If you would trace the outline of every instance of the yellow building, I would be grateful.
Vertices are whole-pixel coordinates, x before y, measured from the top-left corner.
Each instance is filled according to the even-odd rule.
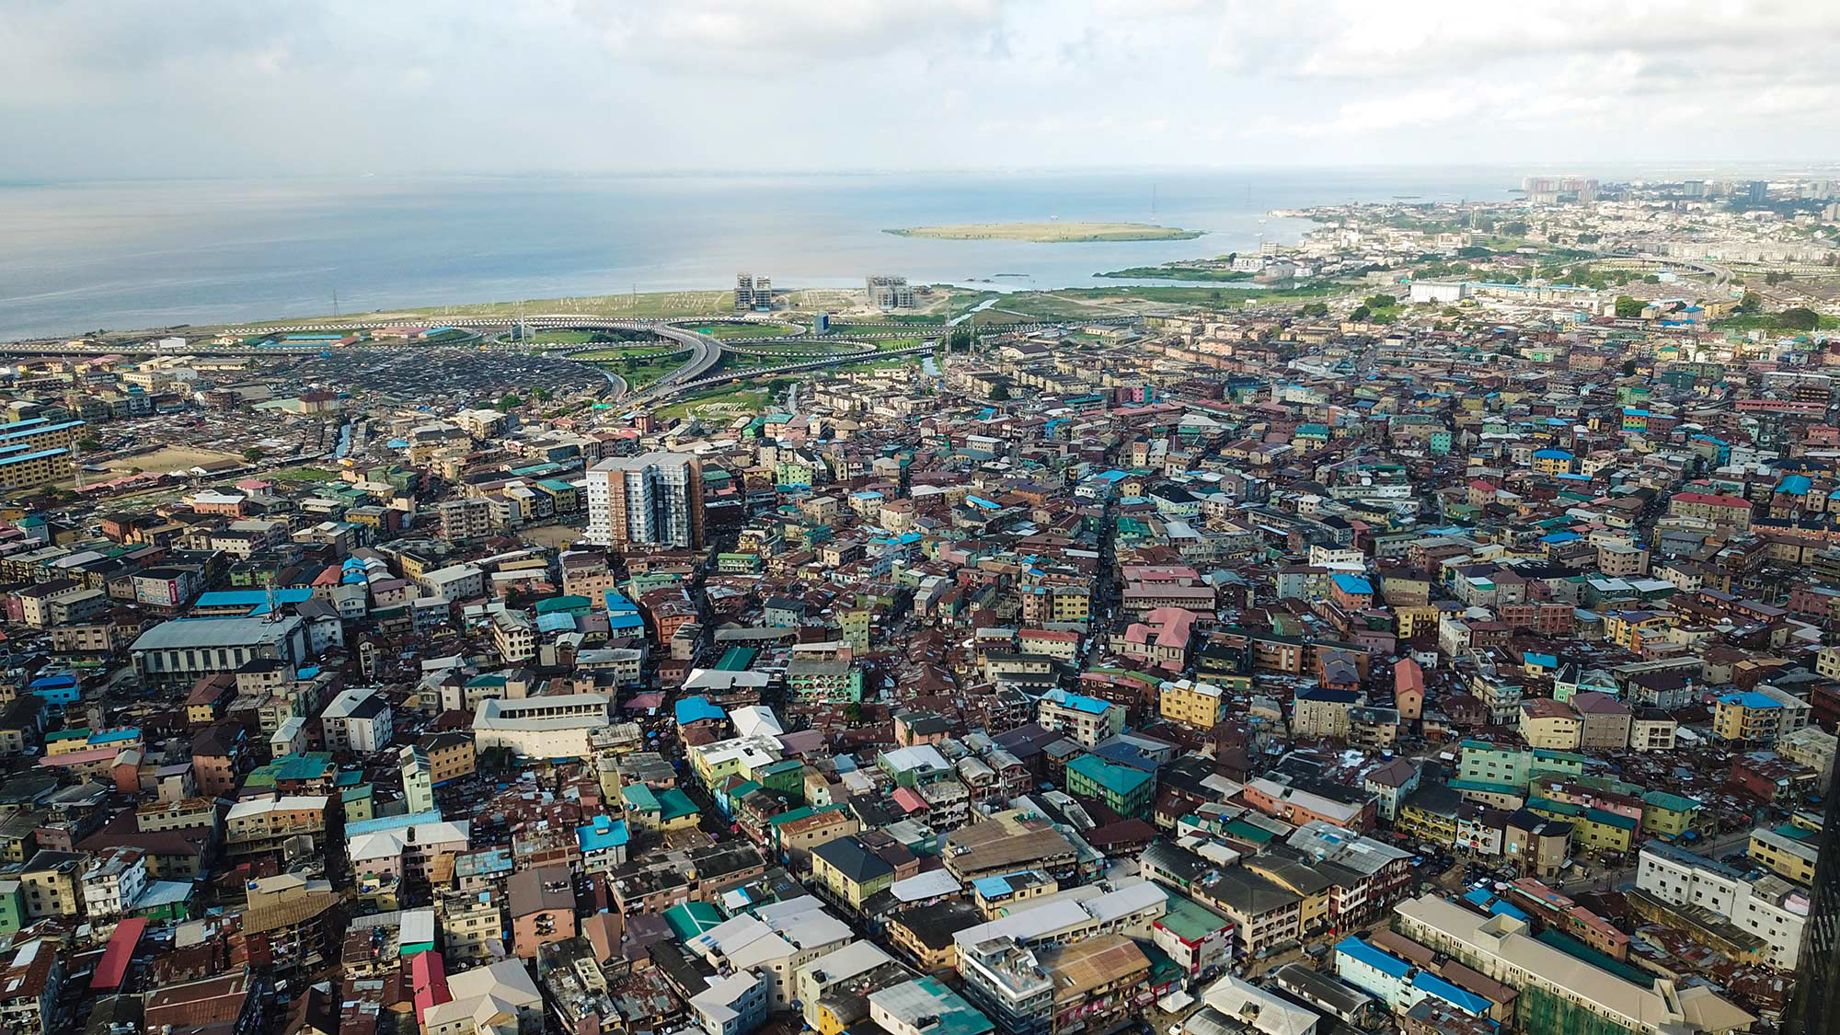
[[[1610,642],[1634,653],[1642,653],[1645,644],[1665,640],[1667,632],[1673,623],[1672,615],[1666,613],[1643,611],[1616,611],[1605,615],[1605,635]]]
[[[1661,791],[1650,791],[1643,795],[1643,812],[1642,829],[1646,835],[1665,837],[1675,837],[1693,828],[1695,815],[1701,807],[1701,803],[1693,799]]]
[[[1816,845],[1777,832],[1768,828],[1758,828],[1752,832],[1747,851],[1749,857],[1779,875],[1804,887],[1812,886],[1817,854]]]
[[[1333,880],[1323,875],[1313,867],[1288,859],[1260,855],[1247,858],[1245,865],[1256,873],[1299,897],[1299,926],[1304,937],[1326,928],[1330,924],[1331,896],[1336,886]]]
[[[958,900],[947,900],[942,902],[904,908],[888,915],[884,929],[891,943],[923,972],[938,973],[956,969],[958,964],[954,932],[984,921],[974,905]]]
[[[56,916],[76,917],[80,912],[78,877],[86,857],[75,853],[40,849],[18,874],[26,919],[31,920]]]
[[[1519,732],[1531,748],[1575,752],[1580,746],[1582,731],[1582,720],[1568,706],[1552,700],[1543,698],[1524,702],[1521,706]]]
[[[1210,730],[1226,716],[1227,698],[1223,688],[1216,684],[1183,679],[1161,683],[1159,690],[1159,713],[1164,719],[1200,730]]]
[[[1427,795],[1422,792],[1409,799],[1402,805],[1395,826],[1398,830],[1428,843],[1439,845],[1450,845],[1456,841],[1457,823],[1461,799],[1455,794],[1441,794]]]
[[[1437,607],[1429,605],[1397,607],[1394,612],[1396,618],[1398,634],[1401,638],[1410,638],[1425,629],[1436,629],[1440,613]]]
[[[892,865],[870,851],[854,835],[830,840],[812,850],[811,856],[813,877],[822,882],[836,900],[858,910],[866,899],[890,886],[895,881],[895,871]]]
[[[0,482],[15,488],[32,487],[70,479],[73,475],[71,449],[84,425],[82,421],[52,422],[41,417],[0,424]]]
[[[1757,691],[1726,693],[1716,700],[1712,726],[1714,735],[1723,740],[1750,743],[1765,743],[1774,740],[1781,728],[1783,705],[1767,694]]]

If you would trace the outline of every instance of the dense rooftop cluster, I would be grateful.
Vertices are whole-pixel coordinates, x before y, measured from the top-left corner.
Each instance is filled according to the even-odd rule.
[[[409,335],[401,359],[255,358],[41,359],[14,368],[0,459],[77,446],[135,456],[138,420],[271,440],[219,461],[46,493],[18,481],[0,533],[0,758],[0,1029],[449,1035],[632,1032],[1072,1035],[1150,1024],[1184,1035],[1327,1031],[1733,1033],[1780,1018],[1802,955],[1840,719],[1840,485],[1831,340],[1710,326],[1745,290],[1703,274],[1624,313],[1607,292],[1425,277],[1367,250],[1391,233],[1386,208],[1339,213],[1337,270],[1363,266],[1380,300],[1145,311],[1137,321],[982,334],[924,364],[812,375],[761,409],[594,406],[610,382],[565,360],[498,357],[474,371]],[[555,407],[491,402],[554,372]]]

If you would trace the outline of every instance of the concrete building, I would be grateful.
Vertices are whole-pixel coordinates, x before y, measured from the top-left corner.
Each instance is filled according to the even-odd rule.
[[[478,703],[473,724],[474,744],[479,752],[503,747],[522,757],[537,759],[588,758],[593,754],[589,734],[611,722],[612,706],[608,696],[600,694],[565,694],[510,700],[489,698]]]
[[[1102,741],[1123,731],[1127,710],[1114,703],[1054,688],[1045,693],[1038,704],[1037,720],[1043,728],[1061,732],[1087,748],[1094,748]]]
[[[655,452],[632,457],[613,458],[598,463],[586,473],[588,525],[583,540],[594,545],[624,549],[632,546],[698,549],[704,544],[704,505],[701,461],[693,455]]]
[[[1705,910],[1765,944],[1768,963],[1792,971],[1797,963],[1811,906],[1810,893],[1773,874],[1751,879],[1733,867],[1662,842],[1650,841],[1640,850],[1635,888],[1661,901],[1688,911]]]
[[[532,976],[522,960],[508,959],[447,977],[448,1001],[427,1007],[422,1017],[423,1035],[540,1035],[544,1028],[544,1001]]]
[[[1650,989],[1625,980],[1534,938],[1526,922],[1505,914],[1487,917],[1434,894],[1402,902],[1396,909],[1398,933],[1442,953],[1520,992],[1519,1022],[1530,1031],[1598,1030],[1606,1024],[1645,1035],[1678,1035],[1682,1032],[1727,1033],[1746,1029],[1757,1019],[1704,987],[1677,988],[1671,980],[1657,980]]]
[[[326,750],[336,752],[369,753],[387,749],[393,736],[393,713],[386,700],[376,688],[351,688],[341,692],[326,708],[321,717],[322,735]]]
[[[191,618],[163,622],[142,633],[129,648],[137,669],[146,680],[159,683],[190,682],[214,673],[233,672],[252,660],[273,660],[292,666],[309,660],[305,623],[296,615],[275,619],[265,616],[234,618]]]

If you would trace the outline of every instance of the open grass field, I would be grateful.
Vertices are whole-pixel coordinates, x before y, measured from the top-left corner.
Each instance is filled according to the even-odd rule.
[[[522,341],[531,344],[586,344],[594,341],[596,337],[595,332],[581,330],[561,329],[548,329],[535,332]]]
[[[729,386],[707,394],[691,396],[657,410],[655,415],[660,419],[667,420],[694,416],[712,419],[765,412],[772,400],[772,393],[767,387],[745,386]]]
[[[783,324],[760,322],[738,323],[720,322],[701,324],[684,324],[685,329],[710,336],[720,340],[781,336],[795,332],[796,328]]]
[[[645,355],[598,361],[594,364],[619,375],[635,390],[644,388],[681,366],[683,361],[681,354]]]
[[[578,361],[589,362],[624,361],[639,359],[652,356],[680,354],[689,350],[667,341],[645,341],[623,346],[608,346],[569,354],[568,358]]]
[[[1119,222],[1043,221],[1038,222],[978,223],[914,227],[885,231],[894,235],[949,240],[1000,240],[1045,243],[1068,243],[1166,240],[1187,240],[1202,236],[1203,232],[1143,223]]]

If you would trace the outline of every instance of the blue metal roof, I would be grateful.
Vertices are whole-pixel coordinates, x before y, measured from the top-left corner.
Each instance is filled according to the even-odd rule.
[[[1412,986],[1446,1001],[1471,1014],[1486,1017],[1493,1005],[1488,999],[1459,987],[1426,971],[1420,970],[1413,975]]]
[[[579,846],[584,853],[588,853],[625,846],[629,843],[630,837],[626,823],[622,820],[615,820],[601,815],[588,824],[577,827],[576,833]]]
[[[1371,583],[1364,577],[1346,574],[1332,575],[1332,582],[1345,593],[1352,594],[1367,594],[1371,595],[1374,591]]]
[[[1336,951],[1393,978],[1403,979],[1412,969],[1406,962],[1380,950],[1357,937],[1349,936],[1336,944]]]
[[[710,720],[721,720],[727,718],[727,713],[703,696],[680,698],[674,704],[675,720],[680,726],[699,721]]]

